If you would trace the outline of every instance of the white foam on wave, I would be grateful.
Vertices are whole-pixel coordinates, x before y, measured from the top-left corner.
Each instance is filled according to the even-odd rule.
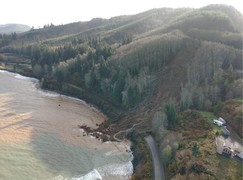
[[[44,96],[51,97],[57,97],[62,95],[55,92],[44,90],[40,89],[37,83],[39,82],[39,80],[35,78],[24,76],[20,75],[20,74],[7,71],[3,70],[0,70],[0,73],[8,74],[13,76],[17,79],[29,81],[34,82],[33,88],[34,86],[34,91],[36,91],[42,95]]]
[[[95,169],[92,170],[92,171],[85,175],[81,177],[75,178],[70,179],[72,180],[102,180],[102,178],[99,172]]]
[[[38,79],[30,77],[23,76],[19,74],[15,74],[15,76],[14,77],[18,79],[30,81],[34,82],[38,82]]]
[[[130,179],[133,172],[133,166],[131,161],[126,162],[121,164],[114,164],[106,165],[102,167],[97,168],[97,169],[102,177],[115,176],[121,176],[125,179]]]
[[[38,79],[30,77],[19,75],[21,74],[11,72],[4,70],[0,70],[0,73],[7,74],[11,75],[18,79],[30,81],[35,83],[34,85],[36,89],[35,90],[42,95],[48,97],[59,97],[59,96],[68,98],[79,102],[89,107],[94,111],[98,113],[103,113],[100,110],[93,106],[89,104],[85,101],[77,98],[65,95],[50,91],[46,90],[43,90],[39,88],[41,87],[37,87],[37,83],[40,81]]]
[[[57,176],[51,180],[101,180],[103,179],[99,173],[96,169],[93,169],[93,170],[86,174],[80,177],[65,178],[62,176],[61,175]]]
[[[131,178],[133,171],[133,166],[131,161],[128,161],[128,162],[116,164],[111,164],[100,167],[97,168],[82,176],[78,176],[70,178],[65,178],[62,176],[61,175],[57,176],[51,180],[102,180],[107,177],[112,176],[119,176],[123,178],[124,180],[128,180]]]
[[[37,92],[43,96],[48,97],[57,97],[62,96],[60,94],[55,92],[49,91],[44,90],[37,88]]]
[[[85,101],[84,100],[73,97],[65,95],[61,95],[61,96],[71,99],[75,101],[77,101],[85,105],[87,105],[89,104]]]
[[[57,176],[52,179],[53,180],[67,180],[67,179],[60,175]]]
[[[0,73],[13,75],[14,73],[8,71],[2,70],[0,70]]]
[[[99,173],[96,169],[93,169],[92,171],[83,176],[79,177],[65,178],[60,175],[54,178],[53,180],[101,180],[103,179]]]
[[[109,151],[105,153],[106,156],[110,156],[113,155],[119,151]]]
[[[37,83],[39,80],[35,78],[24,76],[21,75],[17,73],[7,71],[3,70],[0,70],[0,73],[9,75],[13,76],[17,79],[25,80]]]

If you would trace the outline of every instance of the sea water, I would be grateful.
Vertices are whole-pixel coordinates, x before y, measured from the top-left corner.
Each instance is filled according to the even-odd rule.
[[[20,75],[4,71],[0,71],[0,179],[9,180],[17,179],[24,180],[53,179],[57,180],[66,179],[80,180],[109,179],[129,179],[132,173],[133,169],[131,161],[133,155],[127,152],[130,144],[126,142],[114,143],[116,142],[103,143],[94,138],[87,136],[83,136],[83,132],[77,126],[85,123],[89,126],[93,126],[97,123],[104,121],[105,117],[101,112],[89,106],[83,101],[68,97],[55,93],[43,91],[35,87],[38,82],[36,79],[24,77]]]

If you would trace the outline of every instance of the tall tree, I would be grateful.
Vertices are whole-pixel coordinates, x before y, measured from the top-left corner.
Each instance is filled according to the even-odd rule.
[[[176,126],[177,120],[175,106],[173,102],[169,102],[169,103],[165,105],[165,113],[167,116],[168,124],[168,128],[171,129],[172,129]]]

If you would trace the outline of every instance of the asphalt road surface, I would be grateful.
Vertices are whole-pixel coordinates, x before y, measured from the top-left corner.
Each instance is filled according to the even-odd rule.
[[[152,155],[153,166],[154,172],[154,179],[157,180],[165,180],[164,170],[162,162],[160,160],[159,156],[158,149],[154,140],[152,136],[147,136],[146,138],[145,136],[145,141],[146,141],[150,149],[150,151]]]

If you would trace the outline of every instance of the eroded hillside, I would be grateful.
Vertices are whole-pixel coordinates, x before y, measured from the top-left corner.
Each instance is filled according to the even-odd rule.
[[[97,106],[109,116],[109,122],[103,126],[112,126],[111,136],[120,131],[125,132],[118,134],[117,138],[121,138],[127,135],[125,130],[132,127],[133,133],[140,135],[149,132],[156,134],[153,129],[153,124],[164,117],[163,111],[166,104],[173,105],[177,112],[192,109],[208,111],[215,111],[221,103],[225,102],[223,109],[229,109],[228,105],[231,99],[242,99],[242,26],[242,14],[232,7],[223,5],[210,5],[200,9],[191,9],[187,8],[175,9],[167,8],[155,9],[135,15],[114,17],[110,19],[94,19],[88,22],[80,22],[58,26],[51,25],[41,29],[33,29],[27,32],[15,35],[0,34],[0,68],[21,73],[38,78],[43,88],[57,91],[83,99]],[[146,167],[140,166],[140,173]],[[228,116],[234,121],[237,117]],[[167,120],[168,128],[171,124]]]

